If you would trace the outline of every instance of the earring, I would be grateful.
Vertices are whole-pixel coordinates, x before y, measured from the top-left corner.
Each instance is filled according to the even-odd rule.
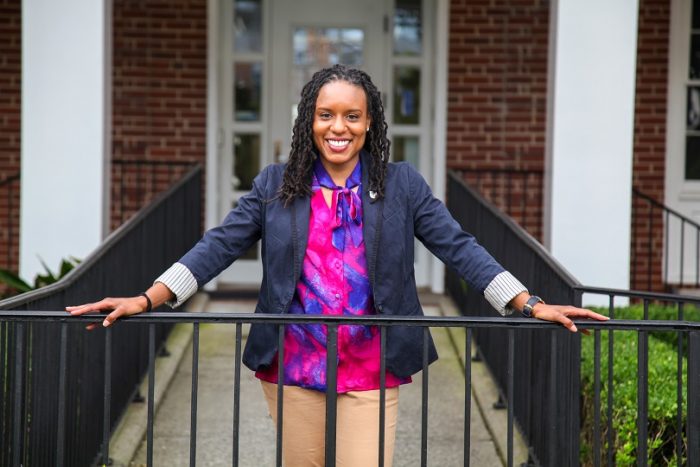
[[[366,131],[369,132],[370,131],[370,127],[367,127]]]

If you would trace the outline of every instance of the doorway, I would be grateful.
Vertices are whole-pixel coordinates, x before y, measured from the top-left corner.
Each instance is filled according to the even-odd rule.
[[[410,161],[432,183],[431,131],[432,115],[431,31],[433,2],[426,0],[356,0],[352,2],[337,0],[222,0],[220,4],[219,83],[220,114],[218,168],[219,220],[251,189],[253,177],[267,164],[285,162],[291,145],[291,132],[301,88],[318,69],[338,63],[354,66],[367,72],[382,93],[392,144],[392,159]],[[262,277],[259,244],[220,275],[220,282],[258,286]],[[430,258],[426,248],[416,244],[416,279],[419,286],[427,286],[430,280]]]

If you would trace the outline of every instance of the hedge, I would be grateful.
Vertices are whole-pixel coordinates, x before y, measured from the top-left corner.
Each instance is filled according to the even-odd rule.
[[[676,416],[677,406],[677,332],[653,332],[649,334],[648,427],[648,465],[660,465],[677,464],[675,449],[677,426]],[[636,465],[637,427],[637,331],[614,331],[613,398],[613,414],[614,448],[617,466]],[[592,465],[593,461],[594,373],[594,336],[584,336],[582,340],[581,388],[582,426],[581,459],[582,465]],[[602,331],[601,336],[601,441],[604,460],[607,450],[607,402],[608,332]],[[668,320],[677,320],[677,308],[649,305],[649,319]],[[615,317],[621,319],[643,319],[643,308],[640,304],[615,310]],[[684,320],[700,321],[700,309],[686,306],[684,310]],[[683,400],[686,400],[686,354],[683,358]],[[608,310],[595,310],[606,314]],[[687,352],[686,344],[683,353]]]

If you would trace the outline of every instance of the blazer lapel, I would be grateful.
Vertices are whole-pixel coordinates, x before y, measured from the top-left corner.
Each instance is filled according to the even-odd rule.
[[[375,283],[375,270],[379,238],[381,231],[381,219],[383,208],[383,200],[377,197],[371,198],[369,191],[369,173],[372,163],[371,156],[363,150],[361,153],[362,175],[362,193],[363,225],[363,234],[370,282],[373,288]]]
[[[294,200],[291,206],[291,230],[294,253],[294,277],[298,280],[301,273],[301,267],[305,253],[308,241],[308,231],[310,215],[310,196],[305,196],[300,198],[298,197]]]

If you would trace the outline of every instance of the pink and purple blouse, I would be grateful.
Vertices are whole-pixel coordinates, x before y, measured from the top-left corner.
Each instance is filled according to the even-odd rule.
[[[308,241],[301,273],[289,311],[298,314],[355,315],[375,314],[368,274],[362,230],[362,202],[357,193],[361,193],[361,169],[359,161],[343,188],[336,186],[318,158],[314,166]],[[380,335],[377,326],[341,325],[338,329],[338,354],[337,393],[379,389]],[[285,326],[284,345],[284,384],[326,391],[326,326],[313,324],[293,324]],[[256,372],[256,377],[276,384],[278,363],[276,356],[271,365]],[[399,378],[387,371],[386,388],[410,382],[410,378]],[[333,189],[332,202],[329,209],[321,187]]]

